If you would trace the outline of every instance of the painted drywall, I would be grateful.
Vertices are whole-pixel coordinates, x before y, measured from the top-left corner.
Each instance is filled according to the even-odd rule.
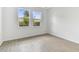
[[[62,8],[64,7],[59,8],[61,7],[56,8],[58,7],[54,8],[52,8],[49,10],[49,14],[47,15],[50,15],[49,18],[50,19],[49,24],[49,29],[50,27],[49,32],[50,34],[55,35],[62,38],[69,40],[74,42],[79,43],[79,8],[75,7],[71,8],[66,7]]]
[[[2,11],[0,7],[0,41],[2,38],[2,18],[1,13],[2,15],[1,11]]]
[[[30,12],[31,13],[31,11],[35,11],[33,10],[37,11],[41,11],[42,13],[41,25],[39,26],[34,26],[36,27],[32,26],[32,23],[29,24],[29,26],[21,27],[19,27],[19,25],[17,15],[17,8],[15,7],[4,7],[2,12],[3,12],[2,16],[3,20],[3,25],[2,23],[3,27],[3,41],[11,40],[21,38],[32,36],[37,35],[43,34],[47,33],[47,26],[46,22],[47,24],[46,18],[45,14],[46,16],[46,10],[43,8],[39,8],[38,7],[36,8],[31,7],[33,8],[27,8],[25,9],[30,9]],[[30,21],[32,21],[32,18],[30,18]],[[31,15],[31,14],[30,14],[30,15]]]
[[[0,45],[3,43],[2,38],[3,40],[2,35],[2,8],[0,6]]]

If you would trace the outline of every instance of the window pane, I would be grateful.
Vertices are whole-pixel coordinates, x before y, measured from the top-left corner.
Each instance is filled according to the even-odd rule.
[[[41,12],[35,11],[32,12],[32,17],[33,19],[32,20],[33,26],[40,26],[41,14]]]
[[[29,24],[29,10],[27,10],[24,8],[18,8],[18,14],[19,26],[28,26]]]

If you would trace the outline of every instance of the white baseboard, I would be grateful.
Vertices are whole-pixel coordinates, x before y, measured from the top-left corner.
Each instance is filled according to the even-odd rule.
[[[39,34],[27,35],[28,36],[24,35],[21,36],[17,37],[19,36],[10,38],[6,39],[8,40],[4,40],[2,41],[7,41],[19,39],[27,38],[37,36],[44,35],[48,33],[37,33]]]
[[[65,40],[66,40],[79,44],[79,41],[73,40],[63,36],[58,35],[54,33],[50,33],[50,35],[57,36],[55,37],[61,38]]]
[[[0,41],[0,47],[2,45],[3,41]]]

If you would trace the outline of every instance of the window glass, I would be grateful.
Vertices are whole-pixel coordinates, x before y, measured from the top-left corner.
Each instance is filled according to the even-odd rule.
[[[29,26],[29,10],[27,10],[24,8],[18,8],[18,14],[19,26]]]
[[[37,11],[33,11],[32,14],[32,22],[33,26],[40,26],[41,16],[41,12]]]

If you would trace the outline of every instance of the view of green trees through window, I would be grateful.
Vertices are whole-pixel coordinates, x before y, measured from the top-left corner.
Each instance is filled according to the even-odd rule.
[[[33,26],[40,26],[41,14],[41,12],[35,11],[34,12],[33,10],[32,15],[33,21],[32,19]]]
[[[19,22],[19,26],[29,26],[29,11],[24,9],[25,8],[19,8],[18,11],[18,16]]]
[[[29,14],[29,10],[27,10],[24,8],[18,8],[18,14],[19,26],[29,26],[29,19],[30,15]],[[33,26],[40,26],[41,14],[41,12],[37,11],[32,11],[31,15],[32,13],[32,22]]]

